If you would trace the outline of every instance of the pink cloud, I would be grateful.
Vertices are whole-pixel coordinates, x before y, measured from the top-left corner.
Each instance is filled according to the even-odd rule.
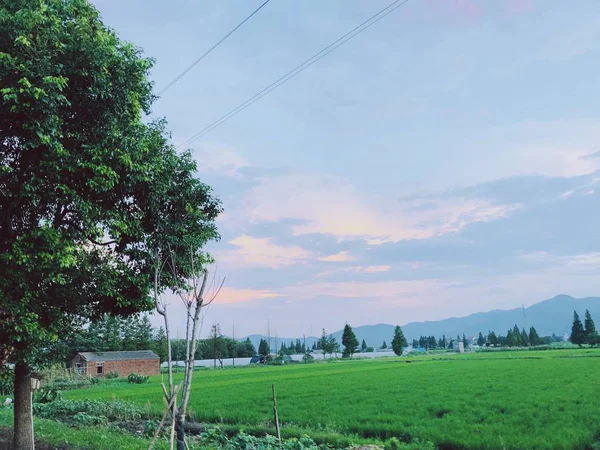
[[[349,252],[345,251],[338,252],[340,253],[318,258],[320,260],[318,261],[329,262],[344,262],[355,261],[356,259],[355,257],[349,254]]]
[[[244,302],[252,300],[256,300],[280,297],[282,297],[282,295],[270,290],[254,289],[240,289],[227,287],[223,287],[219,293],[215,300],[215,304],[230,304]]]
[[[253,222],[274,222],[290,219],[301,222],[291,228],[294,235],[325,234],[334,236],[340,240],[361,239],[373,245],[405,240],[424,239],[460,231],[470,223],[491,221],[505,216],[517,209],[519,205],[496,205],[482,198],[442,197],[435,199],[417,199],[399,201],[395,199],[364,195],[346,181],[337,177],[304,175],[285,175],[265,179],[248,192],[244,203],[246,208],[239,220],[249,219]]]
[[[228,250],[216,255],[217,263],[223,262],[229,266],[256,266],[276,268],[278,267],[294,265],[315,257],[315,255],[299,246],[294,245],[286,246],[273,243],[270,238],[259,238],[243,235],[228,242],[232,245],[238,248],[234,250]]]
[[[365,273],[388,272],[391,268],[391,266],[387,265],[381,265],[377,266],[369,266],[364,269]]]

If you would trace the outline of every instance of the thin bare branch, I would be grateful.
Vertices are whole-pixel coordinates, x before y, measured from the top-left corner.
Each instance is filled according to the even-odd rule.
[[[209,306],[216,298],[220,292],[225,282],[226,278],[225,276],[222,281],[217,290],[213,292],[210,298],[207,302],[204,303],[205,306]]]

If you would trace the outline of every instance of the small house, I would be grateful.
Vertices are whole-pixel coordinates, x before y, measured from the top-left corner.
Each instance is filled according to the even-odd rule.
[[[120,376],[126,376],[132,373],[143,375],[156,375],[160,374],[160,357],[150,350],[142,350],[140,351],[119,351],[97,352],[78,352],[72,360],[71,365],[79,374],[94,377],[103,377],[109,373],[116,373]]]
[[[464,350],[464,345],[463,341],[454,341],[453,344],[453,348],[454,352],[459,353],[464,353],[465,349]]]

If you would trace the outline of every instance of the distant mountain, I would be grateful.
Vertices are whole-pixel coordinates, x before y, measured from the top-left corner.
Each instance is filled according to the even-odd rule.
[[[408,340],[417,339],[422,335],[433,335],[439,338],[444,334],[449,338],[464,334],[468,337],[477,336],[480,331],[485,334],[491,330],[503,335],[516,324],[520,328],[534,326],[540,336],[569,334],[572,322],[573,311],[577,310],[583,322],[583,316],[587,308],[600,326],[600,297],[590,297],[578,299],[567,295],[559,295],[553,298],[533,305],[525,309],[519,308],[508,310],[497,310],[472,314],[465,317],[455,317],[438,321],[414,322],[402,326],[403,332]],[[359,326],[353,328],[360,343],[364,339],[369,346],[380,347],[384,341],[390,346],[394,331],[395,325],[383,324]],[[251,335],[250,338],[257,349],[261,338],[267,338],[262,335]],[[277,338],[278,348],[283,341],[287,344],[297,338]],[[313,337],[307,337],[306,342],[309,347],[319,338]],[[331,334],[341,343],[342,330]],[[275,338],[271,337],[272,347],[275,348]]]
[[[592,316],[600,318],[600,298],[592,297],[577,299],[567,295],[559,295],[553,298],[533,305],[525,309],[519,308],[508,310],[495,310],[487,312],[474,314],[460,318],[451,318],[439,321],[411,323],[404,326],[403,330],[408,339],[417,338],[422,335],[431,335],[440,336],[444,334],[448,337],[464,334],[468,336],[477,335],[480,331],[486,333],[491,330],[504,335],[507,330],[516,324],[520,328],[534,326],[541,337],[553,334],[562,335],[570,332],[572,321],[573,311],[577,310],[583,319],[583,315],[588,308]]]

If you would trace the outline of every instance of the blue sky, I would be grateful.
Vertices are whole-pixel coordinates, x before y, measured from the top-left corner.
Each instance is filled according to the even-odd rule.
[[[267,322],[280,337],[339,330],[346,321],[354,325],[430,320],[534,303],[561,293],[583,296],[600,294],[600,213],[600,90],[598,84],[600,53],[600,12],[597,1],[555,2],[528,0],[412,0],[278,89],[191,145],[198,162],[200,178],[211,185],[224,204],[225,212],[218,222],[223,239],[209,248],[218,261],[218,274],[227,278],[224,290],[206,314],[205,331],[216,321],[227,334],[235,323],[237,335],[266,332]],[[153,117],[166,117],[178,145],[391,2],[358,0],[316,1],[271,0],[261,11],[162,96],[153,107]],[[152,75],[157,91],[263,2],[259,1],[202,2],[197,0],[147,1],[95,0],[106,23],[157,60]]]

